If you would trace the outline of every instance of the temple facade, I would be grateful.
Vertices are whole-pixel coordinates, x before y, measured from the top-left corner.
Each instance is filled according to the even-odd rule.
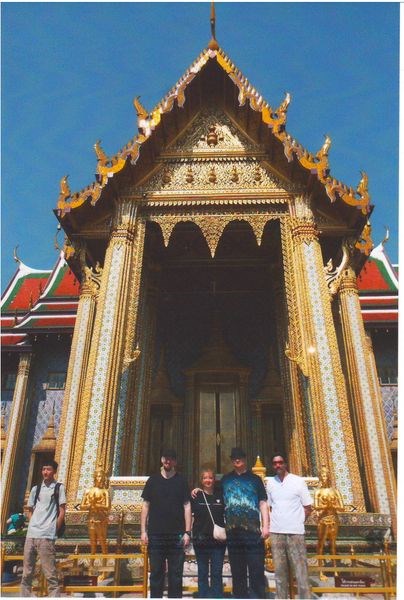
[[[213,39],[162,101],[150,113],[135,99],[139,133],[113,157],[106,156],[98,141],[95,145],[97,158],[96,181],[74,194],[63,177],[55,213],[65,233],[65,244],[53,271],[35,271],[16,258],[19,268],[2,297],[3,352],[2,449],[3,517],[23,504],[25,494],[36,480],[41,456],[50,452],[59,463],[58,478],[67,485],[69,510],[73,510],[90,484],[97,464],[116,477],[146,475],[157,469],[162,445],[176,447],[181,469],[192,483],[207,464],[220,474],[229,470],[230,447],[241,444],[252,462],[258,454],[268,464],[272,452],[287,452],[292,472],[315,477],[324,464],[345,501],[360,511],[396,516],[395,477],[392,456],[396,447],[397,377],[397,270],[388,262],[383,243],[373,249],[369,220],[372,211],[365,172],[355,191],[332,176],[328,156],[331,138],[314,154],[302,147],[286,130],[289,94],[276,110],[270,107]]]

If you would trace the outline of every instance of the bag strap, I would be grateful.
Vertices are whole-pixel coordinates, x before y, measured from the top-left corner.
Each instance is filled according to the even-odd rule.
[[[41,487],[42,483],[38,483],[40,484],[37,484],[36,489],[34,500],[33,508],[35,508],[36,505],[39,498]]]
[[[56,506],[57,516],[58,516],[60,511],[59,504],[59,492],[61,484],[60,482],[57,482],[55,486],[54,493],[54,497]]]
[[[54,497],[57,512],[57,516],[58,516],[60,511],[59,504],[59,492],[61,484],[60,482],[56,482],[55,489],[54,487],[53,499]],[[36,489],[33,508],[34,507],[35,507],[39,497],[42,484],[37,484]]]
[[[211,510],[207,501],[205,494],[202,489],[202,493],[208,510],[212,521],[214,526],[215,525],[217,524],[215,522],[212,515]]]

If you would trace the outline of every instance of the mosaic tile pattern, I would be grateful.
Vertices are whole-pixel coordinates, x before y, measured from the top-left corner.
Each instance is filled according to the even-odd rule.
[[[14,392],[8,391],[4,391],[6,392],[2,392],[1,409],[1,417],[5,433],[8,429],[9,419],[11,414],[12,402]],[[5,397],[6,395],[10,397]]]
[[[328,432],[337,488],[341,491],[346,503],[353,503],[353,494],[350,480],[346,475],[347,455],[338,401],[338,395],[332,368],[332,359],[328,341],[327,330],[323,312],[323,307],[320,284],[316,267],[315,244],[304,245],[305,267],[307,279],[309,286],[309,296],[313,317],[313,322],[315,333],[318,358],[320,366],[320,371],[323,390],[323,399],[328,428]]]
[[[307,431],[309,443],[310,462],[312,466],[313,472],[317,472],[317,463],[316,459],[314,438],[313,425],[312,421],[309,417],[307,420]],[[307,376],[306,378],[301,372],[299,375],[300,382],[303,390],[303,398],[305,411],[306,415],[311,415],[310,406],[311,402],[310,393],[310,387]]]
[[[363,345],[361,332],[363,327],[363,321],[358,322],[357,298],[349,295],[346,299],[348,309],[347,311],[355,349],[355,357],[358,371],[364,375],[359,380],[366,422],[366,429],[368,437],[368,442],[376,490],[379,502],[379,508],[380,512],[390,513],[388,497],[383,470],[380,468],[383,463],[380,451],[376,423],[373,410],[372,395],[367,376],[367,368]]]
[[[69,403],[67,409],[65,429],[58,473],[58,477],[61,482],[65,480],[75,419],[82,371],[83,356],[86,343],[88,328],[88,324],[92,300],[87,297],[83,297],[80,301],[80,313],[79,330],[74,332],[77,340],[76,351],[72,368],[72,376],[70,388],[70,397],[65,399]]]
[[[102,322],[98,346],[95,371],[93,383],[91,401],[86,433],[85,444],[82,460],[82,470],[77,493],[77,497],[81,497],[86,489],[91,486],[95,466],[104,396],[112,339],[114,332],[114,317],[120,281],[120,276],[125,250],[124,245],[114,245],[112,255],[107,287],[107,294],[102,317]]]
[[[34,446],[40,442],[49,424],[53,412],[54,410],[54,416],[55,436],[57,437],[59,430],[60,420],[64,394],[64,390],[46,390],[45,395],[45,400],[40,402],[38,407],[37,420],[35,429],[33,442]]]
[[[390,442],[393,436],[394,426],[394,415],[397,410],[398,402],[398,389],[397,385],[382,385],[380,387],[382,396],[384,412],[386,420],[388,438]]]
[[[111,484],[111,501],[113,505],[117,505],[117,504],[122,506],[127,505],[141,504],[142,502],[141,494],[144,486],[148,478],[146,477],[141,478],[142,477],[131,478],[126,479],[133,481],[133,485],[125,485],[121,487],[117,485]],[[143,485],[139,486],[140,481]]]

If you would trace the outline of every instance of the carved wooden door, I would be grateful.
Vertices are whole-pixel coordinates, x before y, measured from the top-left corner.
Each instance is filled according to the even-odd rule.
[[[231,448],[236,445],[236,391],[234,386],[221,386],[207,385],[200,388],[199,395],[199,470],[208,467],[214,469],[216,473],[225,473],[232,469],[230,458]]]

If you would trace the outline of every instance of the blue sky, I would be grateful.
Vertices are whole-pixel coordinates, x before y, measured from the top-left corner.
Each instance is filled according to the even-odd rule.
[[[51,210],[56,206],[60,178],[67,173],[72,191],[78,190],[93,181],[96,162],[92,144],[100,138],[106,154],[114,154],[136,133],[136,116],[132,102],[137,94],[148,109],[156,105],[210,40],[210,3],[137,3],[96,3],[2,3],[2,290],[16,269],[11,252],[18,243],[20,259],[33,268],[52,268],[57,257],[53,244],[57,222]],[[375,207],[372,217],[374,243],[380,242],[384,235],[384,225],[389,225],[391,234],[387,250],[393,262],[398,260],[398,145],[399,3],[239,3],[216,3],[217,41],[243,73],[273,107],[277,107],[287,90],[293,95],[288,114],[287,130],[310,151],[316,152],[323,143],[325,133],[331,136],[330,162],[332,176],[356,188],[362,169],[368,173],[371,197]]]

